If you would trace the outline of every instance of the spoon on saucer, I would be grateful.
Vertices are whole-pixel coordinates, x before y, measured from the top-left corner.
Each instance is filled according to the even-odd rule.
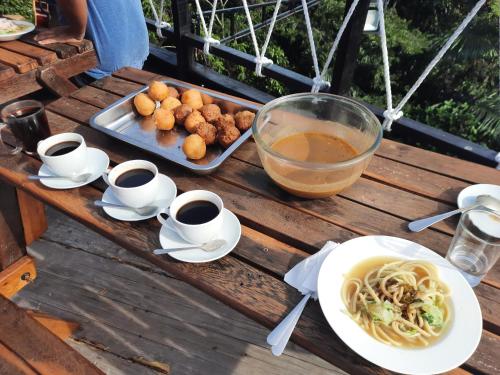
[[[91,178],[92,173],[83,173],[83,174],[71,176],[70,177],[58,176],[47,176],[33,175],[29,175],[28,178],[30,180],[36,180],[55,179],[69,180],[76,183],[80,183],[85,181],[89,179],[90,176]]]
[[[94,205],[100,207],[111,207],[130,210],[136,212],[138,215],[143,216],[148,216],[154,214],[158,210],[158,206],[148,206],[137,208],[107,202],[99,201],[101,200],[96,200],[95,202],[94,200]]]
[[[428,227],[440,221],[450,217],[456,214],[464,212],[464,211],[482,206],[491,209],[495,211],[500,211],[500,200],[486,194],[477,196],[474,204],[445,213],[426,218],[420,219],[409,223],[408,227],[411,231],[415,232],[419,232]]]
[[[200,245],[195,245],[175,248],[167,249],[157,249],[152,252],[156,255],[160,255],[184,250],[195,249],[200,249],[207,252],[212,252],[217,250],[228,243],[222,239],[215,239]]]

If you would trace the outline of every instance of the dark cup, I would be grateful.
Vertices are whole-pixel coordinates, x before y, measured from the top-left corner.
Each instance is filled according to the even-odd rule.
[[[31,100],[25,100],[10,104],[3,108],[1,112],[1,118],[7,128],[12,132],[18,143],[14,145],[9,142],[8,143],[15,147],[9,153],[14,154],[24,149],[27,154],[35,154],[37,149],[37,143],[51,135],[43,104],[37,101]]]

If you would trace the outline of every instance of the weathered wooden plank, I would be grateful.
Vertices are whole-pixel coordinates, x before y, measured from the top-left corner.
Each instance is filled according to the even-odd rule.
[[[78,53],[83,53],[88,51],[92,51],[94,49],[93,44],[90,40],[87,40],[85,39],[79,42],[66,42],[65,44],[75,47],[77,49]]]
[[[0,81],[3,81],[14,76],[15,76],[15,72],[13,68],[9,66],[2,64],[0,64]]]
[[[57,55],[52,51],[32,45],[16,40],[12,41],[1,43],[1,48],[35,59],[41,65],[46,65],[57,61]]]
[[[89,119],[94,113],[98,111],[98,108],[78,100],[71,98],[64,97],[52,102],[46,106],[47,109],[63,116],[70,118],[75,121],[83,123],[88,123]]]
[[[278,374],[327,373],[340,373],[334,367],[291,344],[292,351],[286,351],[281,358],[272,357],[264,342],[267,330],[258,324],[216,301],[202,292],[168,276],[151,264],[139,265],[140,259],[101,238],[76,223],[69,228],[56,224],[57,228],[31,248],[33,255],[37,257],[44,282],[33,286],[15,300],[38,304],[45,312],[47,304],[58,305],[59,309],[48,309],[51,314],[61,316],[62,310],[81,315],[77,316],[63,314],[64,319],[79,320],[83,329],[76,334],[76,339],[90,343],[125,358],[144,357],[147,361],[169,363],[174,373],[236,373],[245,372]],[[89,253],[86,248],[81,249],[80,235],[83,231],[86,239],[94,239]],[[111,305],[121,312],[109,317],[104,312]],[[55,232],[64,238],[62,244],[50,243]],[[75,263],[80,264],[82,268],[71,275]],[[185,360],[186,352],[197,354],[193,357]],[[125,311],[133,311],[133,320]],[[141,327],[140,321],[146,322],[148,327]],[[114,252],[109,251],[109,245],[116,247]],[[46,293],[50,290],[56,293],[51,296]],[[126,347],[138,348],[137,352]]]
[[[14,352],[7,347],[0,341],[0,374],[19,375],[40,375],[34,369],[19,356]]]
[[[144,86],[142,85],[115,77],[110,76],[97,80],[89,85],[111,93],[122,96],[126,96],[132,92],[138,90]]]
[[[79,53],[76,47],[67,44],[59,43],[55,43],[42,45],[37,42],[39,41],[34,40],[34,35],[30,34],[22,37],[21,40],[26,43],[55,52],[60,59],[66,59],[75,55]]]
[[[347,189],[337,195],[377,209],[407,220],[413,220],[432,215],[453,210],[456,207],[435,200],[417,195],[412,193],[362,176],[356,183]],[[262,167],[254,142],[246,142],[236,150],[232,156],[237,159],[251,164],[258,167]],[[454,234],[456,223],[456,218],[453,218],[436,224],[432,227],[445,233]]]
[[[39,238],[47,228],[47,224],[44,205],[39,201],[35,199],[21,190],[16,190],[18,204],[21,217],[26,246],[29,245],[35,240]]]
[[[72,99],[73,98],[100,108],[104,108],[112,104],[122,97],[108,92],[104,91],[91,86],[84,86],[71,94]]]
[[[0,272],[0,295],[6,298],[10,298],[30,282],[34,281],[37,275],[35,264],[32,258],[28,256],[24,256],[19,259]]]
[[[60,340],[13,303],[3,297],[0,297],[0,311],[2,314],[0,321],[1,342],[29,364],[34,369],[41,374],[97,374],[104,374],[91,364],[70,347]]]
[[[26,254],[24,237],[22,223],[16,196],[16,189],[11,186],[6,184],[2,181],[0,181],[0,266],[0,271],[4,270],[16,261],[21,258]]]
[[[11,77],[1,81],[2,83],[2,89],[0,92],[0,104],[12,99],[20,97],[28,94],[43,88],[40,82],[37,81],[37,70],[33,70],[23,74],[15,74]],[[71,77],[81,73],[97,65],[97,58],[94,51],[89,51],[71,58],[60,60],[51,65],[57,74],[65,78]]]
[[[63,77],[58,74],[53,67],[46,67],[37,71],[37,77],[40,83],[47,89],[58,97],[67,96],[78,89],[78,87],[68,79]]]
[[[84,341],[69,340],[67,343],[107,375],[122,375],[126,374],[149,375],[158,375],[158,372],[143,365],[134,362],[130,359],[119,356],[103,348],[97,347],[91,343],[87,343]]]
[[[385,234],[410,239],[433,249],[441,254],[445,254],[451,240],[450,236],[430,230],[418,233],[411,232],[407,229],[408,221],[393,216],[337,196],[319,200],[307,200],[294,198],[273,184],[263,169],[243,163],[234,159],[229,159],[224,163],[224,167],[220,169],[213,175],[229,183],[236,184],[255,193],[283,203],[298,209],[303,212],[313,215],[362,235]]]
[[[456,204],[456,198],[459,192],[470,185],[469,183],[410,166],[388,159],[374,157],[366,170],[364,174],[388,184],[404,189],[432,198],[437,199],[449,204]]]
[[[500,174],[494,169],[483,165],[462,160],[456,158],[396,142],[388,139],[383,139],[381,146],[377,152],[377,155],[402,163],[414,166],[444,175],[449,177],[456,178],[472,183],[486,183],[500,185]]]
[[[36,69],[38,66],[37,62],[33,59],[23,55],[16,53],[0,48],[0,63],[10,66],[18,73],[25,73],[32,70]]]

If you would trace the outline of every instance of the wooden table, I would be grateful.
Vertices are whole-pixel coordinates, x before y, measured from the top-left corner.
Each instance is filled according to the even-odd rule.
[[[0,88],[0,104],[31,93],[45,87],[62,96],[77,88],[66,79],[86,71],[97,64],[96,54],[90,41],[84,40],[80,43],[73,43],[69,44],[57,43],[41,46],[30,35],[22,39],[8,42],[0,42]]]
[[[160,257],[152,255],[151,250],[158,247],[159,224],[154,220],[132,223],[113,220],[100,209],[95,208],[91,202],[101,197],[104,186],[98,182],[90,186],[64,191],[50,190],[39,183],[27,180],[27,174],[37,173],[41,162],[24,154],[0,160],[0,178],[8,185],[64,212],[127,249],[157,265],[168,272],[208,293],[267,327],[273,328],[301,298],[298,292],[283,282],[284,273],[302,259],[322,247],[326,240],[342,242],[361,235],[380,234],[398,236],[415,241],[445,255],[457,221],[445,221],[421,233],[410,233],[406,228],[409,220],[453,209],[459,191],[473,183],[491,183],[500,185],[500,173],[493,169],[387,140],[383,142],[364,175],[352,187],[335,197],[319,200],[304,200],[292,197],[275,186],[262,169],[253,141],[248,141],[211,176],[200,176],[113,139],[87,126],[91,115],[153,79],[164,78],[148,72],[125,68],[110,77],[100,80],[50,104],[47,108],[52,133],[74,131],[84,136],[88,145],[106,150],[113,164],[136,158],[146,158],[157,164],[160,171],[172,177],[180,192],[196,189],[210,189],[222,197],[226,207],[238,216],[242,224],[242,238],[234,251],[223,259],[207,264],[189,264],[177,262],[166,256]],[[295,342],[339,367],[353,374],[388,373],[361,358],[340,341],[329,327],[317,303],[309,303],[292,337]],[[500,374],[500,289],[500,268],[498,264],[475,290],[481,305],[484,319],[484,330],[479,348],[461,369],[452,372],[458,374],[477,373]]]

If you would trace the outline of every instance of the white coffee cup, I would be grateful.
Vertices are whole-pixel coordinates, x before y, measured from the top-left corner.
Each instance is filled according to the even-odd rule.
[[[88,165],[87,148],[84,138],[80,134],[74,133],[61,133],[45,139],[39,142],[37,146],[37,152],[44,164],[56,175],[64,177],[71,177],[82,174],[86,171]],[[62,142],[76,142],[80,145],[75,149],[63,155],[50,156],[45,153],[52,147]]]
[[[154,163],[144,160],[131,160],[122,163],[114,167],[109,173],[106,180],[114,195],[122,204],[130,207],[139,208],[147,206],[151,204],[156,200],[159,184],[158,170]],[[150,181],[142,185],[134,187],[125,187],[117,186],[116,183],[117,178],[128,171],[136,169],[145,169],[151,171],[154,175]]]
[[[224,207],[222,199],[216,194],[212,192],[204,190],[194,190],[182,194],[175,198],[171,204],[169,209],[164,210],[163,213],[167,213],[171,220],[169,224],[159,213],[157,216],[158,221],[174,231],[187,242],[195,244],[202,244],[214,239],[219,235],[222,228],[223,220],[223,213]],[[219,210],[218,215],[208,222],[200,224],[188,224],[178,221],[176,217],[179,209],[188,203],[194,201],[208,201],[216,205]]]

